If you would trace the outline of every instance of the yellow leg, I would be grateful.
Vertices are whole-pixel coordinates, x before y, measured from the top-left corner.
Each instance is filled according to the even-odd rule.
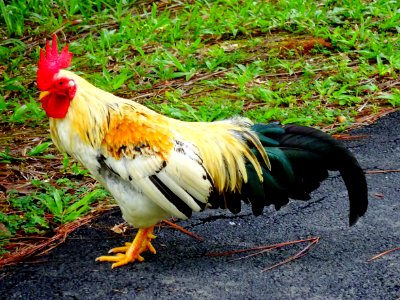
[[[139,229],[132,243],[125,243],[125,246],[114,248],[109,251],[109,253],[117,253],[113,256],[101,256],[96,259],[98,261],[115,262],[112,264],[112,268],[118,267],[135,261],[136,260],[140,262],[144,260],[144,259],[140,254],[145,251],[149,251],[154,254],[156,253],[155,247],[154,249],[150,241],[156,237],[153,233],[155,227],[151,227],[147,228],[143,228]]]

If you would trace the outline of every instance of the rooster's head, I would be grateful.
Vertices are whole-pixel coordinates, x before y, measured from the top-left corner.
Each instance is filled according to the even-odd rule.
[[[69,67],[73,55],[68,50],[68,45],[65,46],[59,54],[58,49],[56,35],[53,35],[52,46],[48,40],[47,42],[45,51],[40,50],[40,58],[38,63],[37,80],[37,84],[38,88],[41,92],[39,98],[48,117],[55,118],[64,118],[67,114],[70,103],[74,97],[76,92],[76,84],[74,80],[64,77],[60,74],[60,70]]]

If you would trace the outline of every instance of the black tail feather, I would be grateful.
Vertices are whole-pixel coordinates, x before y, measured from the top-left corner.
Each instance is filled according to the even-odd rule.
[[[349,221],[350,225],[355,224],[359,217],[364,215],[368,206],[368,197],[367,184],[363,170],[354,156],[342,143],[321,131],[308,127],[290,125],[284,127],[285,133],[280,141],[280,145],[287,147],[300,148],[310,153],[320,156],[322,160],[318,162],[326,166],[326,170],[339,171],[342,177],[348,191],[350,206]]]
[[[273,204],[278,209],[288,203],[289,199],[306,200],[310,199],[310,193],[319,187],[321,182],[328,177],[328,171],[339,171],[343,179],[348,191],[350,206],[349,221],[351,226],[366,212],[368,204],[367,186],[364,173],[353,154],[340,142],[319,130],[307,127],[293,125],[283,126],[275,124],[255,124],[252,129],[259,137],[269,157],[271,164],[271,170],[268,170],[267,166],[263,166],[263,175],[264,181],[261,185],[253,166],[249,162],[247,169],[249,179],[242,189],[242,198],[251,202],[254,215],[262,214],[263,206]],[[237,196],[231,205],[237,213]],[[260,154],[254,149],[256,156],[262,161]]]

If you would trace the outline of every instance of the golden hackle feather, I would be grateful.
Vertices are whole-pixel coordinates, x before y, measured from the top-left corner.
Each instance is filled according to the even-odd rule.
[[[172,135],[169,125],[166,118],[135,102],[123,99],[95,87],[82,78],[69,71],[61,70],[59,74],[60,77],[66,77],[74,80],[78,87],[77,93],[70,105],[68,113],[66,117],[72,125],[74,133],[78,133],[82,141],[95,147],[103,147],[116,159],[121,158],[122,154],[121,149],[122,145],[136,145],[141,144],[148,147],[152,154],[158,155],[165,159],[173,148]],[[50,119],[51,125],[64,122],[64,119]],[[51,132],[54,136],[57,144],[58,137],[54,130],[58,127],[57,126],[51,126]],[[126,149],[126,155],[130,155],[129,149]]]
[[[220,192],[227,192],[240,191],[243,182],[247,182],[248,178],[245,165],[247,160],[254,166],[260,180],[262,182],[262,170],[260,164],[249,146],[253,144],[261,154],[267,167],[270,168],[269,160],[261,144],[258,139],[250,129],[251,123],[246,119],[238,118],[225,121],[221,121],[209,123],[203,122],[183,122],[170,119],[170,122],[174,124],[174,128],[183,139],[192,143],[197,146],[201,157],[214,182],[215,188]]]

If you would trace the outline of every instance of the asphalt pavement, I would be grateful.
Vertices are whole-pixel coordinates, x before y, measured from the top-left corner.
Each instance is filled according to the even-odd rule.
[[[106,253],[109,249],[130,240],[135,231],[131,230],[122,235],[111,231],[111,227],[122,222],[118,209],[107,213],[87,226],[82,227],[69,236],[64,243],[45,256],[32,258],[17,265],[0,269],[0,299],[240,299],[400,299],[400,251],[394,252],[372,262],[367,262],[371,257],[382,251],[400,246],[400,173],[383,170],[400,170],[400,110],[381,119],[375,124],[352,131],[352,135],[366,135],[365,138],[347,141],[347,145],[355,153],[365,171],[380,170],[384,172],[367,174],[370,204],[368,212],[354,227],[348,227],[348,206],[347,193],[340,176],[334,173],[323,184],[308,202],[292,202],[277,212],[272,208],[266,209],[264,215],[259,217],[252,216],[249,207],[237,215],[221,210],[206,211],[196,215],[188,221],[178,222],[184,227],[202,237],[205,241],[198,241],[178,231],[168,228],[156,230],[157,238],[153,243],[157,251],[157,255],[145,254],[145,262],[132,264],[112,270],[110,264],[95,262],[95,258]],[[237,260],[241,255],[211,257],[207,253],[222,252],[301,239],[320,236],[320,242],[304,256],[299,259],[268,271],[263,270],[300,251],[306,244],[284,248]]]

